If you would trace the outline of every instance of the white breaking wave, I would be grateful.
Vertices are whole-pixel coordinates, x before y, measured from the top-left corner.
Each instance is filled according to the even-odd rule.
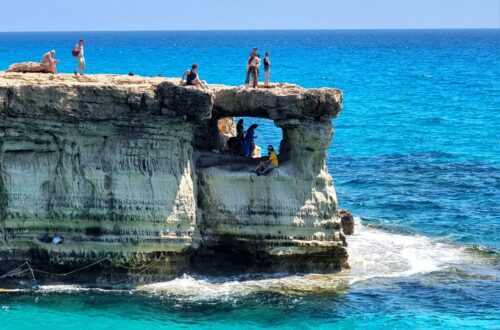
[[[240,280],[228,279],[224,281],[186,276],[167,282],[151,284],[138,287],[138,290],[152,294],[182,296],[194,299],[207,299],[243,295],[261,291],[268,291],[286,293],[303,293],[333,291],[346,288],[354,283],[378,277],[400,277],[409,276],[419,273],[427,273],[469,262],[473,262],[473,257],[462,247],[438,242],[423,236],[416,236],[392,233],[379,229],[364,226],[359,218],[356,218],[355,234],[348,237],[350,270],[332,274],[291,275],[277,278],[265,278],[257,280]]]
[[[264,275],[256,279],[247,279],[243,277],[210,278],[202,277],[184,276],[170,281],[139,286],[132,291],[153,295],[171,296],[192,300],[222,299],[226,298],[239,297],[258,292],[273,292],[297,294],[316,292],[328,292],[342,290],[355,283],[378,277],[403,277],[421,273],[428,273],[467,263],[472,263],[477,256],[473,256],[466,251],[464,247],[438,242],[427,237],[392,233],[380,229],[364,226],[359,218],[355,218],[356,222],[355,234],[348,237],[349,263],[352,269],[332,274],[287,275],[283,274]],[[59,292],[97,290],[71,285],[56,285],[54,286],[41,286],[41,291],[52,292]]]
[[[398,234],[364,226],[359,218],[355,218],[356,222],[355,234],[348,237],[349,263],[351,267],[351,283],[375,277],[409,276],[419,273],[427,273],[439,270],[467,262],[473,262],[473,258],[464,247],[438,242],[425,236]]]

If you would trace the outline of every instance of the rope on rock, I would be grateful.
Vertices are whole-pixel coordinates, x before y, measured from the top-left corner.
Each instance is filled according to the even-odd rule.
[[[0,279],[5,278],[12,276],[16,276],[14,275],[13,275],[16,271],[21,269],[22,267],[26,265],[27,262],[25,262],[16,268],[10,271],[3,275],[0,275]],[[24,271],[23,271],[21,272],[26,272]]]
[[[63,273],[56,273],[44,271],[32,268],[28,260],[24,262],[24,263],[10,271],[0,276],[0,280],[1,279],[18,276],[29,272],[30,274],[31,285],[33,289],[38,290],[39,286],[34,273],[38,273],[53,276],[57,276],[64,277],[84,270],[90,268],[107,261],[117,267],[129,270],[143,270],[139,274],[145,271],[152,266],[160,261],[160,259],[157,259],[146,265],[137,267],[129,267],[121,265],[114,261],[108,258],[105,258],[85,266],[69,272]],[[114,282],[110,284],[115,284],[127,281],[126,279],[121,281]],[[24,269],[22,268],[27,267]]]

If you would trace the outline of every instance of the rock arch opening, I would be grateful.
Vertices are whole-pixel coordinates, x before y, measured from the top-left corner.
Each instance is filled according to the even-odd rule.
[[[200,162],[202,167],[215,166],[225,163],[236,163],[247,166],[251,164],[258,163],[262,158],[266,158],[268,154],[267,147],[271,144],[278,155],[280,163],[284,163],[288,160],[289,148],[286,129],[277,125],[275,121],[271,119],[259,117],[215,117],[208,120],[206,124],[197,128],[196,133],[196,143],[195,148],[205,161]],[[258,126],[253,129],[254,139],[254,146],[248,148],[248,144],[245,146],[245,137],[252,128],[253,124]],[[232,166],[233,170],[240,167]],[[243,127],[238,128],[239,124]],[[212,161],[206,162],[207,159]]]

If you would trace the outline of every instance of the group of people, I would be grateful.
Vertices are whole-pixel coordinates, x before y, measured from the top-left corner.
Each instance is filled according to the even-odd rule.
[[[258,52],[258,48],[254,47],[248,58],[247,63],[247,73],[246,77],[245,84],[247,88],[252,85],[253,88],[257,88],[259,79],[260,68],[262,63],[261,58]],[[266,50],[265,55],[263,62],[264,66],[265,79],[264,86],[269,88],[270,72],[271,63],[270,58],[270,54]],[[252,84],[250,83],[252,79]]]
[[[254,47],[248,58],[246,65],[247,71],[245,83],[246,87],[250,87],[257,88],[259,79],[260,68],[262,63],[261,58],[258,52],[258,48]],[[208,86],[207,82],[199,78],[198,70],[199,66],[198,64],[193,64],[189,70],[185,71],[181,79],[181,84],[187,85],[204,87]],[[73,73],[77,76],[79,72],[83,77],[86,64],[84,53],[85,40],[79,40],[79,41],[72,50],[72,55],[77,59],[77,66]],[[50,73],[57,74],[57,65],[61,60],[55,59],[56,51],[52,50],[43,55],[41,61],[42,66],[45,66]],[[269,51],[266,51],[263,63],[265,76],[264,87],[269,87],[270,73],[271,64]]]
[[[228,142],[228,146],[231,154],[236,154],[250,157],[253,155],[255,148],[255,138],[258,137],[254,134],[259,124],[252,124],[245,133],[244,127],[244,120],[240,119],[237,123],[236,128],[236,136],[229,139]],[[272,145],[268,145],[268,153],[269,157],[268,160],[262,162],[255,168],[250,171],[259,175],[265,175],[269,173],[279,165],[278,157]]]
[[[245,86],[248,88],[250,87],[257,88],[259,79],[260,68],[262,63],[261,57],[258,53],[258,48],[254,47],[248,58],[246,65],[247,71],[245,82]],[[193,64],[190,70],[185,71],[181,79],[181,84],[191,86],[199,86],[204,87],[208,86],[207,82],[199,78],[198,70],[199,66],[198,64]],[[269,51],[265,51],[265,56],[263,61],[264,67],[265,78],[264,83],[264,87],[269,87],[271,62]]]
[[[231,137],[228,141],[228,146],[230,154],[242,155],[247,157],[251,157],[254,151],[255,147],[255,138],[258,137],[254,134],[259,124],[253,124],[249,127],[247,131],[244,130],[244,120],[240,119],[236,126],[236,137]]]
[[[239,119],[236,127],[237,133],[236,137],[229,139],[228,144],[231,154],[239,154],[247,157],[251,157],[255,149],[255,131],[259,125],[253,123],[245,133],[243,119]],[[261,58],[258,52],[258,48],[255,47],[250,54],[247,63],[247,76],[245,82],[247,88],[250,87],[251,79],[253,88],[258,88],[259,72],[261,65]],[[269,157],[267,161],[263,161],[252,171],[258,175],[266,175],[274,169],[278,167],[278,157],[272,145],[268,145],[268,151]],[[200,79],[198,72],[199,64],[193,64],[190,69],[184,72],[181,80],[181,84],[192,86],[198,86],[205,87],[208,85],[206,81]],[[80,40],[73,49],[72,54],[77,60],[77,66],[74,72],[75,76],[79,73],[83,76],[86,65],[84,54],[84,40]],[[48,71],[57,75],[57,65],[61,60],[55,59],[56,51],[52,50],[43,55],[41,62],[42,65],[48,67]],[[264,86],[269,87],[271,61],[269,52],[266,51],[263,63],[264,63],[265,81]]]
[[[83,76],[86,65],[84,54],[84,44],[85,44],[84,40],[80,40],[75,46],[72,51],[72,55],[76,58],[78,63],[76,68],[73,73],[77,76],[79,71],[81,76],[82,74]],[[57,74],[57,65],[61,60],[55,59],[56,51],[52,50],[43,55],[40,62],[42,66],[46,67],[50,73]]]

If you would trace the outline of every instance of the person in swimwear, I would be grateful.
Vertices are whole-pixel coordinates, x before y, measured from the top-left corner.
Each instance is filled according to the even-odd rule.
[[[206,81],[202,80],[199,79],[198,70],[198,64],[193,64],[190,70],[185,71],[181,79],[181,84],[187,85],[190,86],[200,86],[204,87],[208,85]]]

